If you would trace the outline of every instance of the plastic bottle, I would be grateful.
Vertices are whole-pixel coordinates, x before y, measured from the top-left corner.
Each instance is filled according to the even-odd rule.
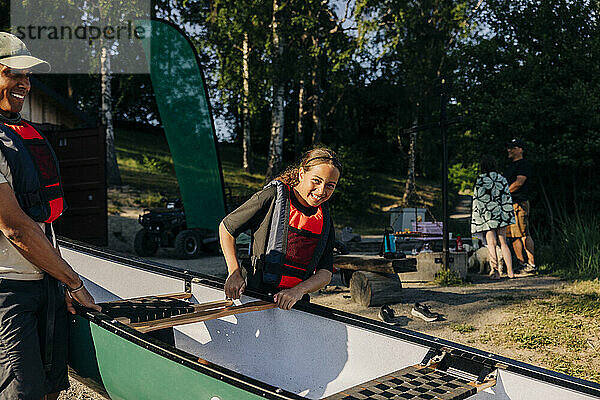
[[[395,253],[396,251],[395,235],[391,233],[387,234],[386,234],[384,238],[385,242],[384,247],[384,252],[387,253]]]
[[[461,252],[465,250],[464,249],[461,237],[460,235],[457,235],[456,242],[456,250],[457,252]]]
[[[383,256],[386,258],[394,258],[396,253],[396,239],[392,229],[386,229],[384,232],[384,252]]]

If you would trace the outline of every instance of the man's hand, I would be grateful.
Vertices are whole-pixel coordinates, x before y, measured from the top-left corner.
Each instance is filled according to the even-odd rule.
[[[300,300],[304,296],[304,292],[296,286],[292,288],[283,290],[279,292],[274,295],[274,300],[278,307],[285,310],[290,310],[296,302]]]
[[[84,286],[83,288],[72,293],[67,290],[65,292],[65,300],[68,311],[72,314],[76,314],[76,310],[73,306],[73,300],[77,301],[81,306],[88,308],[101,312],[102,310],[100,306],[95,303],[93,298]]]
[[[224,286],[224,290],[227,298],[235,299],[239,299],[244,291],[246,287],[246,281],[240,268],[238,268],[228,276]]]

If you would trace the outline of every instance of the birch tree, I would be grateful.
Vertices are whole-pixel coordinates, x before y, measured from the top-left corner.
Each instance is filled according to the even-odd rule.
[[[239,121],[242,134],[242,165],[245,171],[253,172],[252,152],[254,147],[252,143],[252,121],[257,109],[261,108],[267,97],[265,90],[270,80],[265,76],[267,68],[264,63],[266,44],[269,40],[266,32],[270,7],[268,0],[253,0],[244,4],[231,0],[218,0],[211,3],[207,18],[199,21],[195,15],[184,14],[184,18],[195,23],[204,24],[204,29],[196,41],[202,53],[208,53],[213,59],[214,67],[207,70],[216,85],[214,93],[219,95],[213,101],[222,106],[216,110],[221,110],[221,116]]]
[[[242,65],[243,85],[243,99],[242,103],[243,129],[243,167],[246,172],[251,172],[253,168],[252,155],[250,121],[250,95],[249,82],[250,78],[249,65],[249,56],[251,49],[250,49],[248,32],[244,32],[243,45],[243,52],[242,57],[243,61]]]
[[[111,71],[109,50],[104,45],[101,50],[101,110],[102,122],[105,127],[106,159],[106,173],[107,183],[120,186],[122,182],[117,161],[116,152],[114,140],[113,105],[113,100],[111,87],[111,82],[112,76]]]
[[[280,31],[279,0],[273,0],[272,21],[272,44],[273,50],[272,65],[272,79],[273,83],[272,92],[271,129],[268,162],[265,180],[268,182],[277,176],[281,170],[283,150],[283,131],[285,119],[284,116],[284,98],[285,82],[283,78],[282,62],[284,50],[284,40]]]

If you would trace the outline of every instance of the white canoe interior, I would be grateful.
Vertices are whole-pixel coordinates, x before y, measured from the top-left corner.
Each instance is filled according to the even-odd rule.
[[[296,310],[269,309],[199,322],[180,325],[173,327],[176,348],[241,374],[310,399],[324,398],[421,362],[428,352],[429,347],[359,326]],[[139,297],[184,292],[183,279],[163,275],[63,247],[63,256],[83,278],[87,287],[98,303]],[[502,369],[498,369],[496,384],[470,397],[474,399],[591,399],[596,397]],[[222,290],[192,282],[190,302],[203,303],[225,299]],[[238,304],[257,300],[244,296]]]

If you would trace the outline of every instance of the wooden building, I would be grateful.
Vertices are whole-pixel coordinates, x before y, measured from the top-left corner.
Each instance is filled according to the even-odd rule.
[[[31,90],[25,100],[21,114],[26,120],[41,124],[45,124],[55,126],[62,129],[88,128],[97,126],[97,119],[82,111],[77,108],[73,101],[59,94],[54,90],[46,85],[38,79],[31,77]]]
[[[97,124],[96,118],[79,110],[72,101],[62,96],[39,80],[31,77],[32,88],[24,103],[22,114],[25,119],[41,126],[42,130],[51,143],[59,161],[67,208],[64,214],[55,223],[56,230],[59,235],[97,245],[107,245],[107,192],[105,166],[105,129]]]

